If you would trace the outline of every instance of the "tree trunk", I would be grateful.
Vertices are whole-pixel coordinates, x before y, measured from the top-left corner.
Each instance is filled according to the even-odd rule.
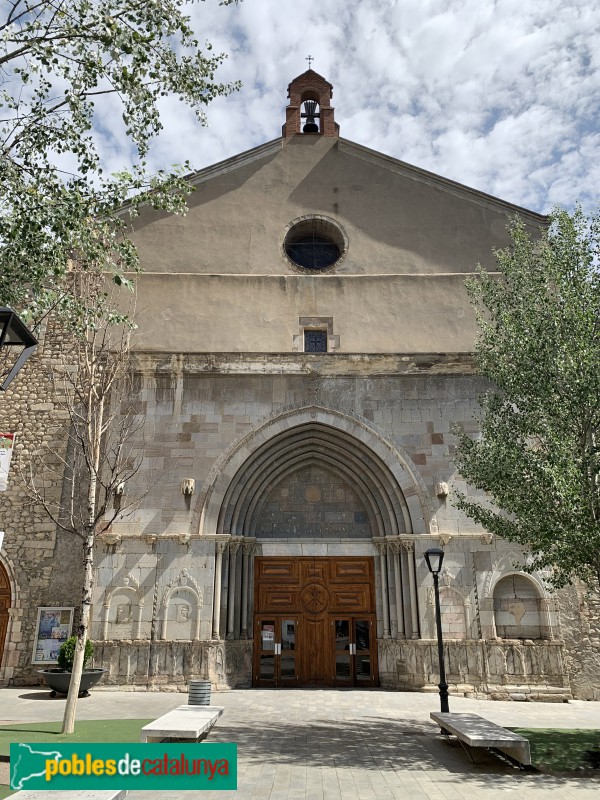
[[[62,733],[72,734],[74,729],[76,709],[83,668],[86,642],[88,634],[94,583],[94,542],[96,523],[96,498],[104,408],[104,397],[96,398],[92,382],[88,395],[87,442],[90,454],[87,513],[88,517],[84,542],[84,574],[80,620],[77,633],[77,642],[71,678],[63,720]]]
[[[84,544],[84,575],[80,621],[77,630],[77,640],[72,671],[62,725],[62,733],[70,734],[74,732],[76,709],[84,663],[85,646],[87,641],[88,635],[93,589],[93,547],[94,535],[92,530],[86,537]]]

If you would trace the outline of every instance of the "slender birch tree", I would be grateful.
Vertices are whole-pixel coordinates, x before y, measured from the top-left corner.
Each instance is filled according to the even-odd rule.
[[[479,331],[475,352],[480,373],[489,379],[493,386],[482,398],[481,437],[474,440],[460,431],[456,465],[463,478],[489,495],[489,504],[459,495],[457,506],[491,532],[524,546],[531,554],[526,570],[550,569],[551,582],[560,587],[578,578],[597,590],[600,586],[600,214],[586,217],[579,208],[572,214],[557,209],[550,217],[549,227],[532,237],[520,220],[511,226],[512,246],[496,253],[501,278],[482,271],[467,286],[478,315]]]
[[[26,481],[35,501],[41,505],[62,533],[81,543],[83,567],[82,593],[76,632],[77,638],[72,674],[62,727],[62,733],[73,733],[86,642],[89,634],[91,606],[94,587],[94,548],[96,537],[107,530],[118,515],[125,515],[142,497],[133,498],[121,490],[136,473],[140,464],[143,420],[135,413],[133,375],[130,366],[130,346],[133,328],[133,316],[115,313],[114,288],[104,273],[89,269],[72,273],[68,285],[77,312],[63,328],[69,346],[64,349],[61,363],[53,372],[54,397],[57,408],[66,412],[66,446],[62,440],[41,454],[40,459],[30,464]],[[57,495],[55,485],[62,485],[62,492]]]

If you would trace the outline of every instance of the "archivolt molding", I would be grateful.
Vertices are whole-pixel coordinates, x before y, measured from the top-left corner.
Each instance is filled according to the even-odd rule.
[[[315,405],[290,406],[271,415],[237,438],[215,463],[197,500],[195,517],[200,535],[220,533],[240,533],[239,524],[246,535],[253,535],[250,529],[259,507],[261,497],[256,495],[273,467],[280,480],[285,472],[283,450],[293,451],[292,441],[297,438],[305,455],[325,459],[338,449],[343,458],[337,458],[337,467],[354,472],[353,484],[362,498],[376,491],[380,499],[379,508],[387,519],[400,519],[404,532],[398,528],[393,533],[427,534],[437,527],[427,488],[418,470],[408,455],[387,439],[384,433],[362,417],[350,411]],[[226,520],[221,512],[224,503],[238,515]],[[267,470],[254,473],[248,467],[256,462]],[[370,501],[369,510],[377,518],[377,512]],[[295,454],[301,463],[301,453],[298,449]],[[394,483],[398,487],[395,492],[389,491]],[[380,525],[372,530],[376,536]]]
[[[130,595],[133,601],[132,606],[136,608],[135,615],[130,621],[132,626],[131,631],[131,638],[138,639],[140,635],[141,618],[144,606],[144,600],[139,583],[136,578],[129,574],[122,579],[119,585],[107,588],[105,593],[102,611],[102,639],[107,641],[108,637],[109,620],[111,605],[114,597],[119,593]]]
[[[8,578],[9,585],[11,596],[11,609],[20,608],[20,596],[18,584],[16,580],[16,574],[11,560],[6,556],[4,552],[0,552],[0,564],[4,569]]]
[[[167,585],[162,598],[162,607],[165,608],[168,604],[172,593],[177,589],[184,588],[190,591],[190,593],[196,596],[197,605],[202,605],[201,592],[199,586],[195,579],[189,574],[188,569],[182,569],[177,578],[170,581]]]
[[[511,550],[503,554],[493,565],[491,571],[486,574],[483,585],[483,599],[493,598],[493,594],[495,587],[500,580],[511,575],[518,575],[530,580],[535,586],[541,599],[548,599],[548,592],[544,584],[542,576],[540,572],[527,573],[514,567],[515,563],[523,560],[523,553],[515,550]]]
[[[143,598],[140,592],[139,582],[130,574],[123,578],[120,585],[107,588],[103,605],[109,607],[114,595],[119,592],[131,592],[136,596],[139,605],[144,606]]]
[[[161,634],[160,638],[163,640],[168,640],[169,614],[169,605],[173,594],[177,591],[182,590],[182,592],[189,594],[196,601],[190,621],[193,625],[193,631],[192,636],[193,640],[198,641],[200,634],[200,609],[202,605],[202,594],[198,585],[194,578],[189,574],[188,570],[183,568],[176,579],[171,580],[163,594],[160,613],[161,625]]]

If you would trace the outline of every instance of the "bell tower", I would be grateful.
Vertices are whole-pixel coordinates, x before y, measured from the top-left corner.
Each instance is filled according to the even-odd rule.
[[[288,138],[297,134],[308,135],[339,136],[339,126],[334,119],[334,109],[331,105],[333,86],[320,75],[310,68],[294,79],[288,86],[288,93],[289,103],[286,109],[286,121],[282,129],[282,137]]]

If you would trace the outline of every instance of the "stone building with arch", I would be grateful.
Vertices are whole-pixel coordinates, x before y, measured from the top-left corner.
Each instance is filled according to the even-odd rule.
[[[291,82],[281,137],[190,176],[194,189],[185,218],[147,211],[137,220],[134,237],[145,272],[137,279],[139,336],[135,351],[138,414],[145,419],[142,467],[124,491],[134,497],[150,486],[135,513],[117,520],[97,544],[93,627],[96,664],[107,667],[106,683],[132,687],[184,687],[190,677],[208,677],[218,687],[369,686],[430,691],[438,683],[432,582],[422,555],[430,546],[442,546],[446,554],[440,584],[450,690],[468,694],[537,699],[600,696],[593,655],[580,649],[582,594],[549,595],[541,576],[526,576],[514,566],[523,555],[476,526],[452,506],[454,490],[470,491],[453,468],[454,425],[476,432],[477,397],[486,389],[471,356],[476,324],[463,285],[478,263],[495,270],[492,250],[509,244],[505,225],[516,213],[535,231],[546,218],[343,139],[334,114],[331,85],[311,68]],[[30,679],[24,654],[13,664],[10,681]]]

